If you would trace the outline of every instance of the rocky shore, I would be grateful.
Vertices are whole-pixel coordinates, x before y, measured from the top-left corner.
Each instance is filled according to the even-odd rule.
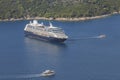
[[[54,20],[65,21],[79,21],[90,20],[94,19],[103,18],[111,15],[102,15],[100,16],[89,17],[85,17],[73,18],[57,18]]]
[[[12,21],[25,20],[34,20],[32,19],[41,20],[51,20],[64,21],[82,21],[89,20],[102,18],[107,17],[111,15],[118,14],[120,14],[120,10],[119,12],[113,12],[112,14],[108,14],[99,16],[88,17],[84,17],[72,18],[52,18],[38,17],[31,17],[23,18],[15,19],[13,18],[1,20],[0,21]]]

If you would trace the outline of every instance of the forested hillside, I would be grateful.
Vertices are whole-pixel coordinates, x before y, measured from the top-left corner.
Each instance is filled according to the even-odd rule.
[[[109,14],[113,12],[117,12],[120,11],[120,0],[0,0],[0,19],[20,18],[37,17],[45,17],[50,18],[48,17],[57,18],[59,17],[60,19],[61,17],[68,18],[77,17],[75,18],[80,17],[88,17],[100,15]]]

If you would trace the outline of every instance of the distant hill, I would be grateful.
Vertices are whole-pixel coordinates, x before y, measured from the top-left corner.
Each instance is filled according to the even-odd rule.
[[[45,17],[50,18],[48,17],[57,18],[70,18],[85,17],[89,17],[101,15],[110,14],[114,12],[116,12],[120,11],[120,0],[0,0],[0,17],[1,21],[3,19],[17,18],[21,18],[38,17]]]

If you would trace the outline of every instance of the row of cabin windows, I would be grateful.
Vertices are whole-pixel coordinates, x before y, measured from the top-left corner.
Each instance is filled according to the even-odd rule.
[[[38,27],[28,26],[29,28],[39,30],[44,30],[44,28],[42,29]]]
[[[58,33],[62,33],[65,32],[61,29],[49,29],[46,31],[51,32]],[[46,30],[44,28],[42,29],[38,27],[28,26],[30,28],[38,30]]]

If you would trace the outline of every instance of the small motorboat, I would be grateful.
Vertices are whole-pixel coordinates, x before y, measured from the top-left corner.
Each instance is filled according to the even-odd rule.
[[[45,77],[56,75],[54,74],[56,73],[52,70],[45,70],[44,72],[39,75]]]
[[[107,36],[103,34],[104,35],[99,35],[98,38],[105,38]]]

